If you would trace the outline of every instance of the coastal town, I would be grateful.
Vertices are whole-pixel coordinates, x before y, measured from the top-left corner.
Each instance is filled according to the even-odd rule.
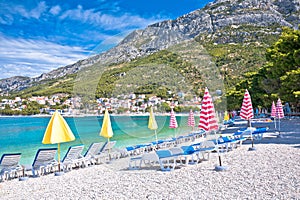
[[[134,113],[138,114],[147,112],[151,105],[154,107],[156,111],[162,113],[170,111],[171,107],[174,108],[175,112],[187,112],[191,109],[196,110],[200,110],[201,98],[196,96],[188,100],[178,100],[178,98],[171,98],[165,99],[155,96],[148,97],[145,95],[137,95],[133,93],[128,95],[122,95],[115,98],[99,98],[87,106],[83,103],[81,97],[72,97],[67,94],[62,93],[49,96],[34,96],[27,98],[16,97],[12,98],[8,96],[2,96],[0,110],[1,115],[10,115],[23,114],[27,115],[48,114],[52,114],[56,109],[64,115],[80,115],[84,114],[93,115],[98,115],[104,113],[105,109],[108,109],[111,113],[120,114],[127,114]]]

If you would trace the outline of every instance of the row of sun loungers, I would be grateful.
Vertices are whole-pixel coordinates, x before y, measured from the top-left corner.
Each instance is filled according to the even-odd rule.
[[[122,153],[121,157],[132,156],[138,155],[142,154],[146,152],[151,152],[154,150],[163,149],[173,147],[177,145],[179,145],[183,143],[187,143],[189,142],[191,143],[197,139],[200,138],[204,137],[205,133],[204,131],[197,131],[199,132],[194,132],[184,136],[179,136],[176,138],[167,138],[169,139],[155,141],[150,143],[140,144],[132,146],[128,146],[121,150],[118,150]]]
[[[3,154],[0,161],[0,177],[1,181],[2,181],[19,177],[31,176],[35,177],[58,171],[58,163],[55,157],[57,153],[57,148],[47,148],[43,149],[39,149],[36,154],[32,165],[20,165],[19,162],[21,157],[21,153],[9,154]],[[84,155],[82,155],[84,145],[71,146],[60,163],[62,171],[69,171],[75,168],[84,167],[91,165],[103,163],[108,162],[111,158],[110,151],[116,143],[116,141],[112,141],[108,143],[92,143]]]
[[[217,146],[215,145],[213,141],[204,141],[199,144],[190,145],[190,146],[173,147],[166,149],[160,149],[156,151],[152,152],[145,153],[138,157],[134,157],[129,160],[129,169],[140,169],[144,166],[151,166],[158,163],[162,171],[168,171],[173,170],[179,165],[184,165],[197,163],[203,160],[209,159],[209,155],[211,151],[216,151]]]
[[[175,143],[171,146],[166,146],[161,149],[156,149],[156,151],[151,152],[147,152],[143,151],[142,155],[131,154],[131,156],[136,156],[129,159],[129,169],[140,169],[144,166],[150,166],[155,164],[159,164],[161,170],[166,171],[175,169],[179,165],[186,164],[193,164],[199,162],[203,160],[208,160],[211,152],[219,150],[219,152],[226,152],[235,149],[243,144],[242,143],[251,137],[251,131],[249,135],[243,128],[242,130],[230,135],[224,136],[226,135],[221,136],[215,140],[206,140],[196,143],[194,142],[197,140],[186,140],[193,144],[186,146],[180,146],[180,143]],[[268,129],[268,127],[262,127],[260,128],[256,128],[252,130],[253,137],[258,137],[259,134],[260,138]],[[202,131],[201,134],[196,134],[201,137],[205,135]]]

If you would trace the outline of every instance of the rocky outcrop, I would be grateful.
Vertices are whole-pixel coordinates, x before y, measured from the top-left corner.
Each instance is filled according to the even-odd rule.
[[[249,36],[253,36],[258,39],[257,35],[266,34],[279,34],[282,26],[297,28],[300,23],[299,11],[300,13],[300,3],[298,0],[217,0],[207,5],[202,9],[197,10],[173,20],[162,21],[149,26],[143,30],[136,30],[131,33],[115,47],[103,53],[75,63],[43,74],[38,77],[19,81],[17,79],[14,81],[0,80],[0,88],[5,91],[18,90],[40,83],[42,81],[63,77],[67,75],[76,73],[81,69],[96,63],[108,64],[124,62],[127,62],[141,56],[145,56],[153,53],[162,50],[186,40],[192,39],[198,36],[201,39],[209,39],[215,43],[238,43],[247,42]],[[251,26],[251,30],[247,29]]]

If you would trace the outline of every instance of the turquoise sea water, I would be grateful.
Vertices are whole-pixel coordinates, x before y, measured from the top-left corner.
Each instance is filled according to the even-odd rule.
[[[0,156],[4,153],[22,153],[21,164],[32,164],[35,155],[38,149],[41,148],[57,147],[57,144],[49,145],[42,144],[42,140],[47,126],[50,119],[50,117],[0,117]],[[112,127],[115,135],[110,139],[117,141],[116,147],[120,148],[131,145],[145,143],[155,141],[155,136],[154,131],[147,128],[148,124],[148,116],[111,116]],[[70,142],[61,144],[61,157],[63,157],[70,146],[78,144],[84,144],[86,152],[89,145],[93,142],[107,141],[107,140],[99,135],[102,124],[103,117],[95,117],[65,117],[77,140]],[[191,132],[191,127],[187,127],[187,116],[178,116],[176,117],[178,125],[178,129],[169,129],[169,116],[156,116],[156,120],[158,124],[157,134],[159,139],[163,139],[181,135],[185,135]]]

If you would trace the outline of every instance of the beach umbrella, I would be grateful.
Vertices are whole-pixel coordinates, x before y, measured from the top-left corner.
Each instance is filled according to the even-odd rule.
[[[274,123],[275,127],[276,130],[276,107],[274,101],[272,102],[271,113],[271,117],[275,118],[274,119]]]
[[[174,109],[171,109],[170,118],[169,128],[176,129],[178,126],[174,111],[172,110]],[[176,133],[174,135],[176,138]]]
[[[280,99],[279,97],[276,105],[276,118],[278,118],[278,128],[280,134],[280,119],[284,118],[284,114],[282,104]]]
[[[103,120],[102,127],[100,132],[100,136],[107,138],[107,143],[109,143],[110,138],[113,137],[113,132],[112,128],[109,114],[107,109],[106,108]],[[110,158],[110,149],[108,149],[108,150],[109,160]]]
[[[192,108],[189,113],[188,120],[188,126],[191,126],[192,127],[192,131],[194,131],[195,121],[194,114],[192,110]]]
[[[150,112],[149,116],[148,127],[150,130],[154,130],[155,132],[156,144],[158,144],[158,140],[156,130],[158,127],[157,123],[155,119],[154,112],[153,114],[153,109],[154,108],[150,107]]]
[[[247,120],[248,120],[248,127],[252,128],[251,127],[251,120],[254,116],[253,113],[253,109],[251,99],[251,97],[247,89],[246,90],[244,96],[241,110],[240,115],[241,118]],[[251,151],[256,149],[254,147],[254,142],[252,134],[252,130],[250,129],[251,137],[251,139],[252,147],[248,149]]]
[[[113,132],[110,119],[109,113],[107,109],[106,108],[103,120],[102,127],[100,132],[100,136],[107,138],[108,142],[111,137],[113,137]]]
[[[200,117],[199,123],[198,127],[208,132],[210,131],[214,131],[218,130],[217,118],[216,117],[214,106],[212,99],[209,93],[208,88],[205,88],[205,92],[203,98],[201,106]],[[227,169],[226,167],[222,166],[221,157],[218,149],[218,154],[219,162],[220,166],[216,166],[215,169],[218,171],[222,171]],[[218,141],[217,138],[216,141]]]
[[[44,135],[42,142],[44,144],[57,144],[58,146],[58,173],[56,173],[56,175],[60,175],[61,174],[60,169],[60,143],[69,142],[75,140],[75,137],[67,123],[58,111],[56,111],[52,116],[49,122]]]
[[[243,119],[250,121],[250,119],[254,117],[253,113],[253,109],[251,99],[251,97],[247,89],[246,89],[243,100],[241,109],[240,113],[240,117]],[[249,123],[249,126],[251,126],[251,123]]]
[[[231,118],[230,117],[229,114],[226,110],[224,114],[224,119],[222,120],[227,121]]]
[[[203,130],[208,131],[218,130],[217,118],[216,117],[214,106],[212,102],[212,99],[207,88],[205,88],[205,92],[203,98],[201,106],[200,118],[198,127]]]
[[[251,127],[251,118],[253,118],[254,117],[252,104],[251,99],[251,97],[247,89],[246,90],[244,96],[240,113],[240,117],[243,119],[248,120],[248,126]],[[249,150],[255,150],[254,145],[253,137],[252,135],[252,131],[250,131],[251,133],[252,148],[249,148]]]

